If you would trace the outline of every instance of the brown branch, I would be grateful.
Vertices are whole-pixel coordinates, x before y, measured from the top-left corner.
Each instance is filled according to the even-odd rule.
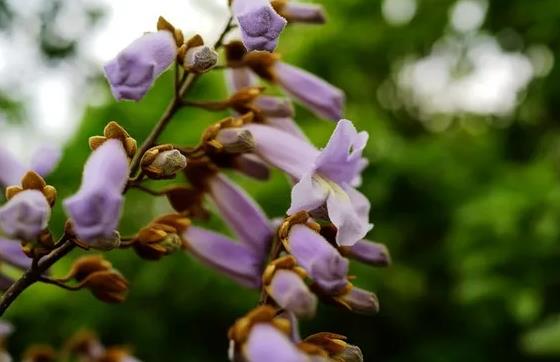
[[[23,276],[11,285],[2,296],[0,303],[0,316],[2,316],[15,299],[27,288],[38,281],[45,272],[55,263],[70,252],[76,245],[73,241],[64,236],[64,242],[60,246],[44,257],[33,267],[26,271]]]

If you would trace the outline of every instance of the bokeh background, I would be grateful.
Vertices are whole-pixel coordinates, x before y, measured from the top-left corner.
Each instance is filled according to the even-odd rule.
[[[279,49],[284,59],[319,75],[347,91],[347,117],[372,135],[366,152],[371,161],[361,189],[373,202],[371,239],[388,244],[394,264],[385,270],[352,264],[352,272],[360,277],[355,284],[376,291],[381,301],[381,312],[372,318],[354,315],[322,305],[317,318],[302,325],[303,332],[334,331],[344,334],[363,349],[367,361],[557,361],[560,357],[560,132],[558,119],[560,110],[560,3],[556,0],[320,0],[330,15],[326,26],[291,26],[282,37]],[[58,144],[66,149],[62,162],[48,181],[57,187],[61,199],[78,189],[83,162],[88,157],[87,137],[99,134],[108,120],[118,120],[137,140],[143,140],[171,97],[171,74],[164,75],[145,99],[138,103],[115,103],[101,74],[101,64],[144,31],[153,30],[159,14],[189,33],[198,32],[214,40],[227,19],[226,0],[143,1],[61,0],[0,0],[0,141],[25,159],[42,144]],[[258,293],[241,288],[182,252],[154,263],[141,260],[131,251],[115,251],[107,255],[132,283],[128,300],[120,305],[104,305],[86,292],[71,293],[48,286],[34,286],[18,299],[5,317],[17,327],[7,346],[17,356],[32,342],[59,345],[80,327],[95,330],[107,344],[130,344],[143,361],[225,361],[227,346],[226,332],[231,323],[255,304]],[[281,174],[275,171],[270,181],[261,183],[233,175],[259,202],[270,217],[282,215],[289,203],[289,185]],[[187,108],[179,114],[161,140],[187,145],[196,143],[203,128],[226,115]],[[168,207],[166,201],[130,191],[121,228],[123,234],[131,234]],[[297,120],[318,146],[324,144],[334,126],[297,107]],[[196,85],[192,98],[217,100],[225,95],[222,75],[216,70]],[[64,216],[58,204],[51,225],[60,234]],[[227,232],[219,218],[214,216],[206,224]],[[64,273],[71,262],[57,264],[54,273]]]

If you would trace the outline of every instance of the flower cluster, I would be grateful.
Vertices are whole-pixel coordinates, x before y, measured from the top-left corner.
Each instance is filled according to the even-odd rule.
[[[0,239],[0,259],[26,271],[25,276],[70,290],[88,289],[98,299],[111,303],[124,301],[129,288],[128,281],[100,255],[78,258],[66,277],[56,278],[47,275],[48,268],[74,247],[107,251],[116,248],[131,248],[143,259],[158,260],[182,250],[246,287],[261,291],[258,306],[236,322],[229,331],[231,361],[363,361],[359,347],[346,343],[346,337],[325,331],[301,339],[297,329],[299,319],[314,318],[319,300],[356,313],[373,314],[380,309],[376,295],[353,284],[355,277],[349,275],[350,258],[374,266],[387,266],[391,261],[384,245],[367,240],[366,236],[373,226],[370,222],[370,202],[360,191],[361,174],[369,162],[362,156],[368,141],[368,132],[358,132],[352,122],[343,118],[345,95],[341,90],[312,74],[281,61],[280,54],[274,52],[280,34],[288,23],[324,23],[327,19],[321,6],[284,0],[234,0],[230,2],[232,17],[224,32],[211,48],[197,33],[186,39],[182,31],[160,17],[155,32],[146,33],[134,41],[103,68],[115,100],[141,100],[159,76],[175,63],[174,97],[149,137],[138,147],[135,139],[118,123],[109,121],[101,136],[92,136],[88,142],[92,152],[85,165],[79,190],[61,203],[68,217],[63,236],[56,243],[48,227],[49,217],[56,198],[56,190],[32,169],[45,176],[55,163],[44,159],[32,167],[24,166],[5,150],[0,149],[0,183],[5,186],[8,202],[0,208],[0,228],[7,239]],[[233,171],[264,182],[268,178],[271,167],[283,171],[292,187],[290,206],[277,218],[269,218],[255,201],[227,175]],[[212,111],[230,110],[230,116],[207,127],[197,145],[159,144],[158,138],[175,113],[182,107],[197,107]],[[121,237],[118,228],[126,192],[132,188],[167,198],[173,211],[157,217],[131,237]],[[336,122],[332,136],[323,148],[315,147],[297,125],[292,99],[320,117]],[[197,78],[214,67],[223,71],[229,96],[226,100],[206,101],[188,99],[186,94]],[[211,203],[234,234],[234,238],[200,226],[197,221],[208,216]],[[0,304],[1,312],[27,284],[2,276],[2,287],[11,289]],[[145,180],[176,179],[176,185],[155,191],[145,186]],[[266,84],[275,84],[285,91],[286,97],[267,94]],[[239,27],[241,40],[224,41],[234,27]]]

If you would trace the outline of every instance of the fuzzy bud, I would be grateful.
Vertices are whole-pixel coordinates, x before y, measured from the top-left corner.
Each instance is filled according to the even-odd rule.
[[[142,158],[141,163],[142,169],[147,176],[153,179],[166,179],[173,178],[177,172],[185,168],[187,164],[187,158],[170,145],[161,145],[152,148],[147,151]]]
[[[218,54],[212,49],[208,46],[203,45],[199,46],[193,47],[186,51],[183,61],[183,64],[186,70],[191,72],[198,73],[203,73],[209,70],[215,66],[217,62],[218,58]]]
[[[107,303],[121,303],[126,299],[126,295],[128,291],[128,282],[118,271],[111,269],[112,270],[98,271],[90,274],[81,283],[82,287],[89,289],[92,294],[98,299]]]
[[[184,248],[185,244],[181,236],[190,224],[190,220],[182,215],[176,214],[169,214],[156,219],[148,226],[142,229],[134,239],[134,248],[138,255],[149,260],[157,260],[166,255],[168,255]]]

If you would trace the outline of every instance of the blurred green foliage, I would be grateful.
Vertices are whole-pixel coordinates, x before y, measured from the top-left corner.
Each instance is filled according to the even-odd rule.
[[[303,334],[329,330],[346,335],[363,349],[367,361],[556,361],[560,355],[560,301],[560,187],[559,177],[560,137],[557,116],[560,103],[560,68],[555,66],[547,77],[534,79],[505,127],[487,117],[455,115],[450,127],[442,132],[430,133],[416,117],[402,107],[388,110],[378,101],[379,86],[388,81],[402,59],[411,54],[425,54],[449,29],[449,10],[454,0],[427,0],[418,2],[417,13],[410,23],[399,27],[389,26],[382,17],[379,0],[323,0],[330,16],[326,27],[292,26],[283,34],[280,49],[284,59],[317,74],[347,91],[347,117],[372,135],[366,154],[372,161],[364,176],[363,192],[372,200],[374,229],[369,238],[388,244],[394,263],[389,269],[377,270],[352,263],[352,273],[358,275],[356,284],[378,292],[382,311],[375,317],[357,316],[323,305],[315,320],[302,323]],[[18,328],[8,345],[16,355],[28,344],[49,342],[58,345],[80,327],[95,329],[106,343],[132,344],[142,361],[224,361],[227,349],[226,331],[232,322],[255,304],[258,294],[241,288],[182,253],[155,263],[141,260],[130,251],[115,251],[107,255],[131,282],[131,293],[124,305],[103,305],[86,292],[72,294],[49,286],[33,286],[15,304],[6,316]],[[111,103],[88,110],[57,171],[47,180],[58,188],[61,199],[77,190],[82,165],[88,154],[87,137],[101,133],[105,122],[117,119],[137,140],[143,140],[171,97],[171,74],[165,75],[141,103]],[[524,51],[532,44],[546,44],[560,60],[560,2],[553,0],[491,0],[483,29],[509,51]],[[233,175],[260,203],[270,217],[282,216],[289,203],[289,185],[280,173],[274,172],[270,181],[261,183]],[[162,136],[162,141],[190,145],[196,143],[203,128],[226,115],[185,108]],[[132,234],[155,215],[168,209],[166,201],[130,191],[121,233]],[[334,125],[316,118],[299,107],[297,120],[317,145],[324,145]],[[198,83],[191,96],[196,99],[218,99],[225,96],[221,73],[215,70]],[[51,223],[60,234],[64,215],[58,205]],[[213,216],[207,224],[227,232],[218,217]],[[63,273],[71,263],[65,260],[53,272]],[[509,40],[512,32],[520,41]]]

